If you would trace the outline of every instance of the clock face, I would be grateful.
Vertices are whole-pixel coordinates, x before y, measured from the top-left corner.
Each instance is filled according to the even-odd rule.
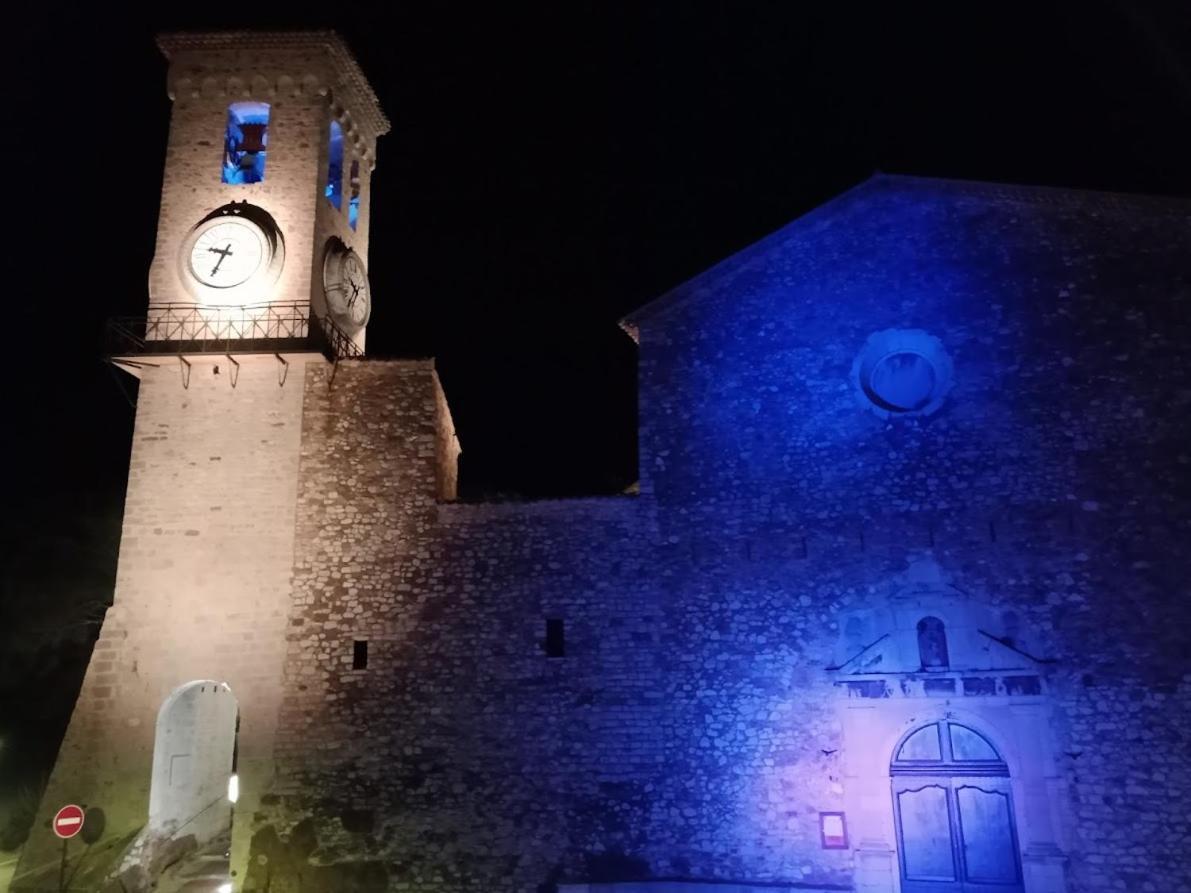
[[[363,261],[355,252],[336,240],[329,244],[324,265],[324,288],[329,312],[338,324],[350,333],[357,331],[366,325],[370,316],[371,300],[369,283]]]
[[[264,236],[257,227],[245,221],[234,219],[226,219],[218,222],[201,233],[191,249],[189,260],[190,272],[197,281],[207,286],[220,289],[231,288],[241,284],[253,277],[261,267],[265,257],[266,247]]]
[[[183,285],[190,294],[203,304],[215,306],[243,306],[274,299],[274,289],[284,263],[284,239],[273,218],[261,208],[244,203],[233,203],[217,209],[195,226],[183,241],[178,256],[178,271]]]

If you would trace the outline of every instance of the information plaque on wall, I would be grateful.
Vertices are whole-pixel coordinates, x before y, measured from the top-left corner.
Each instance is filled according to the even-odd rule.
[[[844,812],[819,812],[821,845],[825,849],[848,849],[848,844]]]

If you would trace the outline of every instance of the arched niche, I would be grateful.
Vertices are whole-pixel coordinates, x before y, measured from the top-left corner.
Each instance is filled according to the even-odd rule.
[[[236,699],[225,683],[201,679],[179,687],[166,700],[159,711],[156,729],[150,796],[148,831],[158,839],[192,835],[200,846],[227,831],[231,821],[231,804],[228,799],[229,779],[234,770],[238,711]]]
[[[1019,614],[1013,608],[1000,608],[949,583],[936,563],[930,559],[915,560],[899,579],[892,580],[888,592],[867,597],[841,613],[832,669],[852,674],[933,672],[979,670],[1006,670],[1034,665],[1026,653],[1036,647],[1024,630]]]
[[[920,667],[926,671],[939,671],[951,669],[944,622],[937,617],[928,615],[921,618],[916,625]]]

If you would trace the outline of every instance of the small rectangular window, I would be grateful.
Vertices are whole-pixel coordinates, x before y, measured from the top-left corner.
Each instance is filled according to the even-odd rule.
[[[353,644],[353,654],[352,669],[357,670],[366,669],[368,664],[368,644],[367,640],[355,640]]]
[[[350,167],[350,195],[348,216],[351,229],[356,230],[358,222],[360,202],[360,164],[358,160],[353,160]]]
[[[249,101],[240,101],[229,104],[225,137],[225,146],[222,175],[222,182],[226,184],[249,184],[263,182],[265,175],[270,107],[268,103]]]
[[[564,621],[560,618],[546,618],[546,635],[544,645],[544,649],[548,657],[557,658],[565,656],[565,638]]]

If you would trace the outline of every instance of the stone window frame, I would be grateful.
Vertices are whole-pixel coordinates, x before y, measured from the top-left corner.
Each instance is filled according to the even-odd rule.
[[[224,152],[221,173],[221,182],[226,185],[241,186],[266,182],[267,172],[269,132],[273,121],[273,104],[262,100],[245,99],[233,101],[227,105],[224,129]],[[241,150],[243,142],[235,143],[234,127],[240,129],[240,140],[244,138],[244,126],[260,127],[260,138],[259,149],[255,151]],[[242,122],[241,117],[261,117],[264,121]],[[244,171],[253,171],[253,177],[247,179]],[[244,160],[250,158],[252,165],[244,165]]]
[[[342,213],[343,201],[344,167],[346,136],[341,122],[332,117],[328,126],[328,143],[326,173],[326,181],[324,185],[324,196],[333,208]],[[338,143],[338,150],[337,155],[335,148]]]
[[[896,328],[871,333],[854,359],[850,375],[858,405],[882,419],[926,417],[936,412],[944,403],[953,385],[954,366],[940,339],[921,329],[906,329]],[[882,400],[871,386],[872,373],[886,360],[902,354],[910,354],[920,357],[930,365],[933,375],[933,386],[929,397],[923,405],[912,408],[899,409]]]

